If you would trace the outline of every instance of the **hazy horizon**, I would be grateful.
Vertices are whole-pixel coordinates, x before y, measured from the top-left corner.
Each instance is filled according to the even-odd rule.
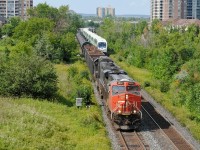
[[[124,0],[123,2],[118,0],[102,0],[97,1],[87,0],[83,1],[71,0],[56,0],[58,1],[52,0],[47,0],[49,1],[41,0],[34,0],[34,6],[35,6],[40,3],[45,3],[45,2],[49,5],[54,7],[58,7],[62,5],[69,5],[69,8],[77,13],[88,14],[96,14],[96,8],[99,7],[106,7],[110,6],[114,8],[115,8],[115,14],[118,15],[150,15],[150,1],[148,0]]]

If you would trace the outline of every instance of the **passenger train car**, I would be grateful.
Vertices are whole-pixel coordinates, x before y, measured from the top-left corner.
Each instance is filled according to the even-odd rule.
[[[89,42],[93,45],[97,47],[98,49],[104,53],[107,53],[107,41],[103,38],[94,33],[89,30],[89,28],[81,28],[80,30],[82,34],[87,40]]]

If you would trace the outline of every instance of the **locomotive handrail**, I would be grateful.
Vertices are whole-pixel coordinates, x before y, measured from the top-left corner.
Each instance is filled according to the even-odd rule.
[[[136,106],[134,105],[137,110],[138,110],[140,114],[140,118],[142,119],[142,113],[140,109]]]

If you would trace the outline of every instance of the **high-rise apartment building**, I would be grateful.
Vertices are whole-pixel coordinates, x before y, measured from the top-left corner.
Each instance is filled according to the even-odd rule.
[[[108,16],[115,16],[115,8],[109,7],[104,7],[106,8],[100,7],[98,7],[97,10],[97,16],[101,18]]]
[[[151,19],[153,20],[154,19],[158,19],[162,20],[163,16],[163,0],[152,0],[151,3]]]
[[[99,7],[97,9],[97,16],[101,18],[105,17],[105,8]]]
[[[198,0],[185,0],[185,5],[186,3],[185,7],[184,18],[187,19],[200,19],[200,1]]]
[[[27,17],[27,9],[33,7],[33,0],[0,0],[0,17],[7,18],[13,17],[14,16],[18,16],[22,18],[22,19],[26,19]]]
[[[173,18],[171,19],[200,19],[200,0],[151,0],[151,17],[152,21],[154,19],[164,20],[163,21]]]

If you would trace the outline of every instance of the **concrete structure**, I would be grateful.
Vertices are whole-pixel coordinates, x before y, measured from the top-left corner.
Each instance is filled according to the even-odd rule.
[[[200,19],[200,0],[151,0],[151,20],[156,19],[157,19],[164,21],[172,18],[175,19]]]
[[[22,18],[22,19],[26,19],[27,17],[27,9],[33,7],[33,0],[0,0],[0,17],[9,18],[14,16],[18,16]]]
[[[113,8],[109,6],[110,7],[104,7],[106,8],[100,7],[98,7],[97,10],[97,16],[101,18],[108,16],[110,16],[114,17],[115,15],[115,8]]]

